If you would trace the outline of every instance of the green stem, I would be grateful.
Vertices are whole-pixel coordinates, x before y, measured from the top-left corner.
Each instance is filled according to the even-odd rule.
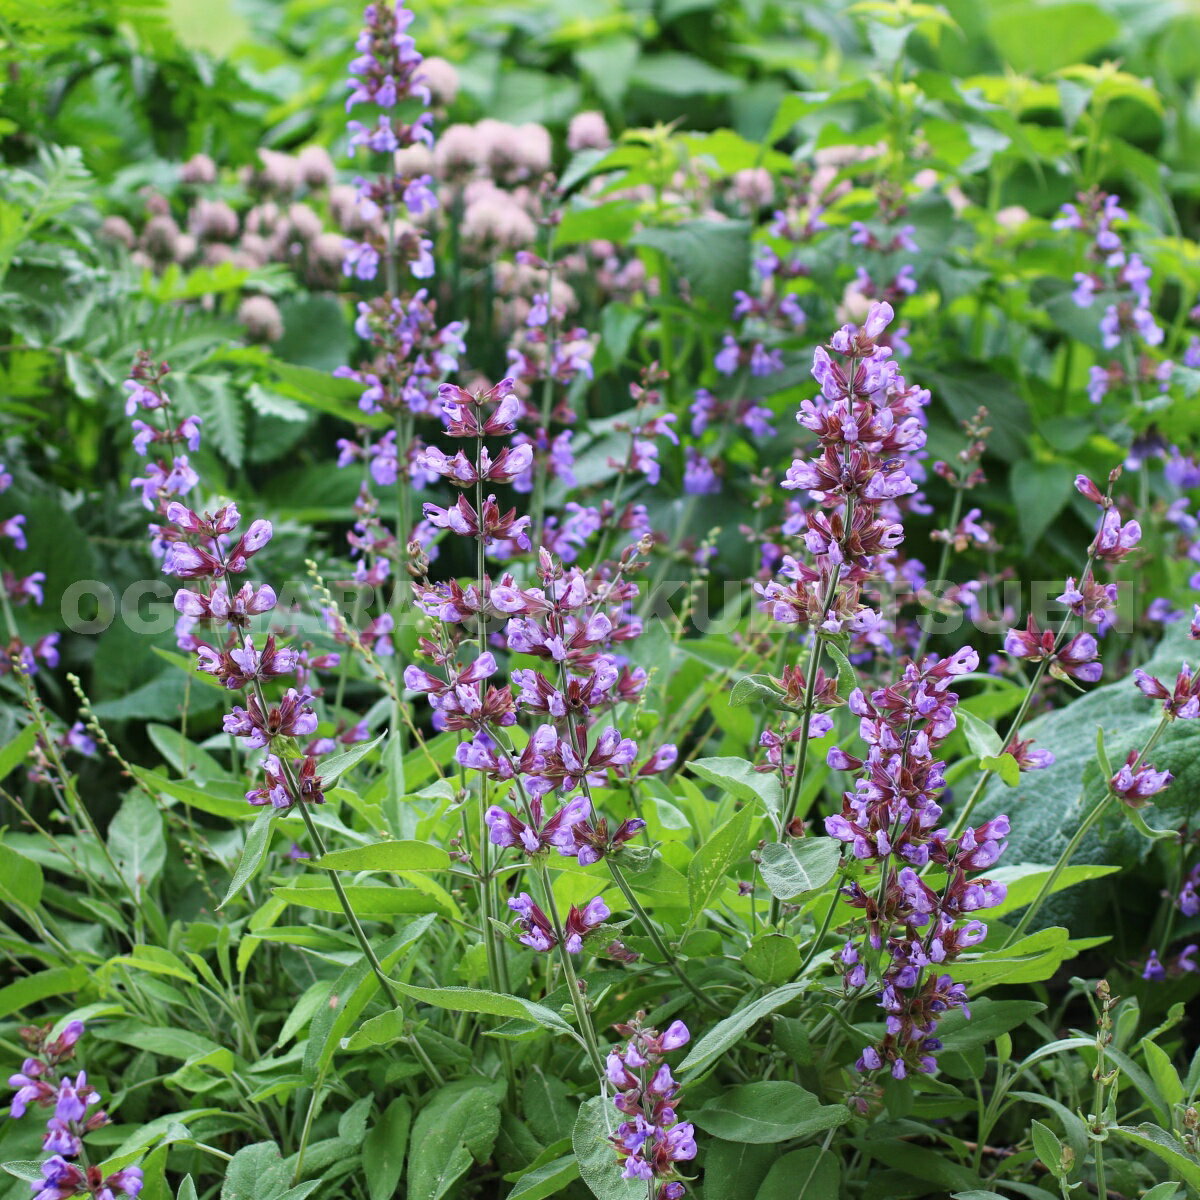
[[[687,976],[678,960],[664,942],[652,919],[637,899],[623,873],[614,858],[610,855],[604,858],[611,875],[646,933],[665,962],[693,996],[707,1007],[718,1012],[720,1007],[710,998]]]
[[[604,1061],[599,1049],[598,1038],[569,953],[565,943],[565,931],[560,918],[547,865],[544,858],[538,858],[536,864],[543,890],[547,908],[555,933],[558,956],[563,969],[582,1036],[586,1045],[589,1058],[604,1090],[606,1079]]]
[[[1008,946],[1023,935],[1047,898],[1054,891],[1054,886],[1086,835],[1099,819],[1113,794],[1111,785],[1107,780],[1105,792],[1081,822],[1020,921],[1005,941],[1004,946]],[[1170,714],[1164,713],[1157,726],[1130,769],[1135,770],[1155,746],[1171,719]]]

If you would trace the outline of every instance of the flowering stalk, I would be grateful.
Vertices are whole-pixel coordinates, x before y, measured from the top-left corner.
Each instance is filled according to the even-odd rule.
[[[311,660],[268,634],[260,650],[248,630],[254,617],[272,611],[277,600],[274,590],[266,583],[255,589],[248,581],[233,591],[234,577],[247,573],[251,559],[269,543],[274,533],[270,521],[254,520],[235,543],[231,540],[242,518],[232,502],[211,513],[199,514],[171,496],[180,490],[154,480],[171,478],[173,472],[150,471],[146,480],[138,480],[147,507],[157,507],[165,522],[151,527],[163,559],[163,571],[185,581],[209,581],[204,592],[182,587],[175,594],[180,645],[196,653],[197,669],[215,677],[229,690],[248,692],[246,708],[235,704],[223,722],[224,731],[242,740],[247,749],[263,749],[264,783],[246,792],[248,803],[287,812],[297,807],[316,852],[322,857],[327,849],[308,807],[325,801],[317,756],[325,747],[320,739],[301,746],[298,740],[315,735],[319,724],[305,680],[312,668],[337,666],[336,654]],[[169,412],[169,400],[162,384],[169,370],[165,363],[155,365],[145,351],[138,355],[126,386],[131,394],[127,409]],[[391,1007],[399,1007],[398,998],[356,915],[336,871],[326,871],[345,916]],[[268,700],[263,682],[295,674],[300,687],[289,687],[277,704]],[[197,625],[231,631],[219,648],[196,637],[192,631]],[[417,1039],[409,1036],[406,1041],[433,1080],[441,1076]],[[161,434],[150,434],[172,445],[180,437],[168,418]],[[184,491],[190,491],[199,481],[191,470]]]
[[[895,501],[917,491],[903,458],[923,447],[925,434],[917,415],[928,400],[928,393],[907,385],[881,337],[894,316],[890,304],[873,303],[861,328],[845,325],[814,356],[813,374],[822,388],[817,400],[803,402],[797,420],[819,436],[819,451],[809,460],[795,459],[782,484],[786,489],[804,489],[816,505],[803,516],[804,538],[813,566],[784,555],[783,579],[757,586],[763,610],[782,623],[809,626],[812,642],[799,708],[795,765],[782,771],[791,778],[781,822],[784,836],[803,835],[795,820],[807,765],[809,740],[832,729],[830,717],[815,713],[818,681],[825,639],[861,625],[869,612],[860,602],[861,585],[874,574],[877,562],[900,543],[904,535]],[[769,917],[772,925],[779,920],[781,902],[773,896]],[[840,365],[831,357],[830,350],[844,361]]]
[[[57,1038],[49,1039],[50,1027],[24,1027],[19,1031],[30,1052],[19,1072],[11,1076],[8,1083],[17,1090],[11,1100],[10,1116],[21,1119],[31,1105],[44,1109],[54,1106],[43,1137],[43,1149],[52,1155],[42,1165],[42,1179],[33,1184],[35,1200],[66,1200],[78,1196],[88,1196],[96,1200],[136,1199],[144,1185],[142,1168],[133,1165],[104,1176],[99,1167],[89,1163],[83,1139],[86,1135],[110,1123],[111,1119],[104,1110],[87,1111],[100,1101],[100,1093],[89,1083],[86,1071],[80,1070],[73,1080],[61,1067],[74,1056],[75,1048],[85,1029],[82,1021],[70,1021]]]
[[[1046,672],[1061,680],[1096,683],[1102,674],[1096,638],[1085,631],[1067,640],[1073,616],[1106,629],[1118,598],[1115,584],[1102,584],[1093,576],[1096,560],[1119,564],[1138,546],[1142,531],[1137,521],[1121,522],[1111,496],[1112,488],[1121,473],[1120,467],[1110,473],[1108,491],[1103,494],[1087,476],[1076,476],[1075,488],[1100,508],[1100,521],[1078,581],[1068,577],[1063,594],[1058,599],[1068,607],[1056,630],[1039,630],[1031,615],[1024,630],[1010,628],[1003,645],[1008,655],[1034,662],[1035,668],[1020,704],[1003,737],[1004,750],[1018,758],[1018,764],[1024,767],[1049,765],[1046,752],[1028,751],[1028,744],[1016,740]],[[965,829],[993,768],[981,768],[979,778],[953,826],[953,835]]]
[[[644,1025],[645,1013],[639,1012],[631,1022],[614,1026],[628,1040],[624,1048],[610,1050],[605,1063],[606,1080],[618,1091],[612,1102],[626,1118],[609,1137],[623,1166],[622,1178],[644,1180],[647,1185],[647,1200],[679,1200],[687,1193],[684,1184],[678,1180],[677,1163],[693,1160],[697,1153],[693,1124],[679,1120],[680,1089],[664,1059],[667,1054],[687,1044],[691,1036],[683,1021],[674,1021],[663,1034]]]

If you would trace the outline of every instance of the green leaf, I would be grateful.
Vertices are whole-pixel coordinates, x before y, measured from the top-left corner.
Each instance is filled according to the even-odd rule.
[[[790,900],[823,889],[836,875],[841,857],[842,844],[833,838],[822,836],[813,836],[785,843],[769,843],[761,849],[759,868],[764,882],[773,895],[782,900]]]
[[[1040,1121],[1033,1119],[1031,1123],[1031,1136],[1035,1152],[1043,1164],[1052,1175],[1059,1177],[1064,1174],[1062,1160],[1063,1144],[1056,1134]]]
[[[241,1147],[226,1166],[220,1196],[222,1200],[273,1200],[283,1194],[287,1187],[288,1170],[275,1142],[260,1142]]]
[[[1185,1094],[1184,1086],[1168,1054],[1155,1043],[1147,1038],[1143,1038],[1140,1044],[1142,1048],[1147,1069],[1160,1095],[1170,1111],[1183,1102]]]
[[[15,767],[26,761],[37,737],[37,726],[31,723],[23,728],[19,733],[0,750],[0,781],[7,777]]]
[[[229,820],[250,820],[259,816],[260,812],[246,802],[244,794],[244,785],[214,783],[205,788],[179,780],[172,780],[150,769],[134,766],[133,773],[144,786],[167,804],[178,801],[189,807]]]
[[[704,1200],[741,1200],[745,1197],[754,1195],[773,1164],[778,1160],[778,1152],[774,1147],[729,1142],[718,1139],[709,1139],[705,1153],[704,1166]]]
[[[344,890],[354,911],[361,917],[428,913],[444,911],[445,905],[436,898],[414,888],[401,888],[389,886],[363,886],[345,885]],[[272,894],[288,903],[326,913],[339,913],[343,911],[340,899],[332,887],[277,886],[272,888]]]
[[[242,853],[226,893],[218,909],[224,908],[237,896],[257,873],[265,859],[272,837],[272,822],[276,811],[268,807],[263,810],[248,830]]]
[[[1003,742],[1000,736],[992,727],[973,715],[963,707],[956,709],[955,715],[965,735],[972,753],[981,759],[986,758],[994,758],[1000,755],[1003,748]]]
[[[139,896],[156,881],[166,862],[166,848],[161,814],[156,804],[138,788],[128,793],[110,824],[108,834],[108,848],[130,890]]]
[[[1005,899],[998,905],[988,910],[990,918],[996,918],[1023,908],[1033,901],[1054,870],[1052,866],[1036,864],[1020,863],[993,868],[988,871],[988,878],[1004,884],[1007,890]],[[1098,864],[1072,864],[1062,869],[1055,880],[1050,894],[1054,894],[1074,885],[1099,879],[1115,873],[1120,868]]]
[[[0,900],[19,910],[33,910],[41,899],[44,883],[42,868],[38,864],[0,842]]]
[[[801,963],[801,955],[795,942],[785,934],[767,932],[757,936],[742,956],[742,963],[753,976],[769,986],[776,986],[794,977],[799,970]]]
[[[967,1020],[961,1009],[954,1009],[944,1014],[938,1026],[938,1036],[947,1048],[961,1053],[989,1044],[1003,1035],[1012,1032],[1045,1009],[1045,1005],[1036,1001],[1013,1000],[997,1001],[985,996],[973,1000],[970,1006],[971,1018]]]
[[[995,772],[1008,787],[1016,787],[1020,781],[1020,768],[1016,759],[1009,752],[998,756],[980,756],[979,764],[982,769]]]
[[[544,1164],[522,1176],[506,1200],[543,1200],[558,1195],[574,1180],[580,1177],[580,1166],[573,1153]]]
[[[601,39],[596,42],[582,45],[573,51],[573,56],[581,71],[591,80],[599,95],[610,106],[614,108],[620,104],[627,89],[629,80],[640,51],[639,41],[632,37],[621,35]]]
[[[737,680],[730,692],[728,700],[729,707],[739,707],[762,704],[772,708],[779,707],[779,703],[783,698],[783,694],[769,676],[762,674],[746,675]]]
[[[1006,64],[1015,72],[1043,75],[1090,57],[1119,38],[1122,30],[1116,19],[1097,4],[1081,3],[1043,4],[1030,0],[1026,3],[1009,3],[984,10],[988,32]]]
[[[319,767],[319,774],[325,788],[331,787],[340,777],[368,755],[388,735],[382,734],[369,742],[357,744],[342,752],[321,760]]]
[[[394,1098],[367,1133],[362,1149],[363,1170],[370,1200],[391,1200],[400,1182],[412,1116],[412,1105],[406,1096]]]
[[[700,915],[729,884],[731,867],[744,856],[753,813],[750,808],[743,808],[702,845],[690,862],[688,872],[689,896],[693,915]]]
[[[500,1127],[499,1101],[503,1094],[503,1086],[475,1080],[461,1080],[444,1086],[424,1099],[413,1126],[408,1175],[407,1200],[441,1200],[468,1169],[473,1161],[482,1162],[490,1155]]]
[[[695,760],[687,764],[687,769],[699,778],[722,788],[726,793],[746,802],[761,804],[767,813],[778,823],[784,807],[784,797],[778,779],[773,775],[756,772],[747,760],[734,757],[709,757]]]
[[[733,291],[745,286],[748,277],[750,256],[749,223],[741,220],[716,221],[704,219],[692,219],[673,226],[659,226],[643,229],[629,238],[629,245],[650,247],[664,254],[676,272],[688,281],[693,298],[705,300],[715,310],[723,312],[730,308]]]
[[[1073,471],[1061,461],[1041,462],[1030,459],[1022,459],[1013,465],[1010,475],[1010,484],[1024,549],[1027,554],[1033,551],[1045,532],[1062,511],[1073,493]],[[991,753],[998,753],[998,748]]]
[[[36,1183],[41,1184],[44,1180],[42,1165],[45,1159],[40,1158],[33,1160],[13,1160],[0,1164],[0,1168],[10,1175],[31,1184]]]
[[[757,1192],[755,1200],[825,1200],[841,1194],[841,1174],[839,1158],[829,1150],[818,1147],[812,1147],[790,1152],[774,1163]]]
[[[428,843],[410,840],[397,840],[330,852],[310,865],[324,869],[342,871],[379,871],[390,872],[447,870],[450,864],[449,855],[445,850]]]
[[[822,1105],[817,1096],[794,1083],[782,1081],[767,1081],[741,1085],[728,1089],[692,1114],[692,1121],[706,1132],[729,1141],[742,1141],[753,1144],[768,1144],[810,1136],[843,1125],[851,1116],[846,1105]]]
[[[1200,1165],[1183,1144],[1171,1134],[1151,1123],[1143,1123],[1137,1127],[1115,1126],[1113,1131],[1156,1155],[1178,1174],[1178,1178],[1194,1188],[1200,1188]]]
[[[315,1008],[310,1027],[302,1067],[306,1080],[315,1082],[331,1061],[342,1041],[380,987],[378,979],[371,966],[365,959],[359,958],[344,970],[329,986],[326,1001]],[[428,930],[436,919],[431,915],[423,915],[408,923],[375,951],[385,975]]]
[[[400,992],[422,1002],[451,1011],[480,1013],[532,1021],[556,1032],[565,1033],[579,1041],[579,1035],[558,1013],[536,1002],[520,997],[478,989],[457,986],[430,988],[396,981],[393,986]]]
[[[1051,927],[1029,935],[1002,949],[984,949],[976,955],[967,955],[943,968],[955,981],[970,983],[976,987],[993,986],[997,983],[1021,983],[1038,982],[1050,978],[1065,959],[1073,957],[1075,951],[1070,949],[1068,931],[1060,927]]]
[[[589,1099],[581,1105],[572,1133],[572,1145],[582,1178],[597,1200],[646,1200],[646,1186],[642,1181],[625,1179],[611,1143],[606,1139],[610,1129],[610,1115],[614,1111],[610,1099],[596,1096]]]
[[[631,81],[650,91],[673,96],[692,96],[702,94],[727,94],[738,92],[745,84],[737,77],[711,66],[702,59],[689,54],[668,52],[642,56],[632,73]]]
[[[798,981],[778,988],[754,1001],[721,1021],[694,1043],[685,1059],[678,1066],[679,1074],[687,1073],[694,1079],[733,1046],[740,1042],[746,1032],[764,1017],[789,1003],[804,993],[808,986],[806,982]]]
[[[1015,793],[995,779],[984,791],[975,818],[980,821],[1013,811],[1014,797],[1021,808],[1021,819],[1014,821],[1005,858],[1018,863],[1053,863],[1061,855],[1077,826],[1103,794],[1107,782],[1096,761],[1096,732],[1101,726],[1107,755],[1114,765],[1145,745],[1162,714],[1124,680],[1090,690],[1064,707],[1029,722],[1021,733],[1052,749],[1057,759],[1051,766],[1026,774]],[[1170,724],[1152,753],[1153,767],[1172,771],[1176,780],[1143,813],[1157,829],[1195,821],[1196,798],[1200,795],[1200,721],[1178,721]],[[1107,814],[1083,839],[1072,860],[1072,866],[1131,867],[1152,853],[1153,844],[1133,826],[1122,806],[1110,800]],[[1112,905],[1119,902],[1119,890],[1109,881],[1088,883],[1048,902],[1039,913],[1038,923],[1064,925],[1080,936],[1110,932]],[[1170,630],[1144,668],[1151,674],[1174,678],[1180,661],[1194,655],[1194,643],[1188,642],[1186,621]]]
[[[41,1000],[75,992],[84,986],[88,978],[86,969],[82,966],[53,968],[26,976],[0,989],[0,1019],[13,1013],[24,1011]]]

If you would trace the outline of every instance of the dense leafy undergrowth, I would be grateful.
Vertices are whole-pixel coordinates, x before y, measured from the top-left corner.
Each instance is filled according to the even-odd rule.
[[[0,206],[2,661],[0,665],[0,1047],[12,1078],[11,1116],[0,1122],[0,1197],[202,1200],[597,1197],[602,1200],[1197,1196],[1198,743],[1199,530],[1200,254],[1195,240],[1198,17],[1185,6],[1074,2],[774,4],[760,0],[517,6],[113,3],[1,4]]]

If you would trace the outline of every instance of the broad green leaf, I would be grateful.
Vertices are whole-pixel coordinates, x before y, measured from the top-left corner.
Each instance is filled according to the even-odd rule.
[[[956,718],[965,735],[972,753],[981,759],[999,757],[1003,748],[1002,738],[993,728],[965,709],[957,709]]]
[[[573,1153],[544,1164],[523,1175],[508,1195],[507,1200],[543,1200],[558,1195],[574,1180],[580,1177],[580,1166]]]
[[[225,1168],[220,1200],[274,1200],[285,1191],[288,1181],[288,1170],[275,1142],[257,1142],[239,1149]]]
[[[692,913],[698,917],[730,883],[730,870],[744,855],[753,813],[750,808],[743,808],[737,813],[703,844],[692,859],[688,871],[689,891]]]
[[[783,694],[768,675],[746,675],[736,681],[728,697],[729,707],[737,707],[759,705],[775,708],[783,698]]]
[[[1090,57],[1117,39],[1122,30],[1116,19],[1097,4],[1084,2],[1045,4],[1029,0],[1025,3],[1010,3],[985,9],[987,28],[1004,61],[1014,72],[1044,75]]]
[[[361,958],[345,969],[332,983],[327,994],[328,1000],[314,1010],[302,1067],[305,1076],[310,1082],[315,1080],[332,1059],[335,1052],[368,1003],[379,989],[379,982],[369,963]],[[395,964],[425,933],[436,920],[432,914],[415,918],[375,950],[385,975]]]
[[[697,759],[687,764],[688,771],[705,781],[717,785],[728,794],[746,802],[761,804],[767,813],[778,823],[784,807],[784,797],[778,780],[775,776],[754,771],[753,765],[744,759],[730,757]]]
[[[169,779],[157,772],[146,768],[134,766],[133,773],[142,784],[166,804],[177,802],[226,820],[251,820],[261,814],[245,800],[244,785],[229,783],[212,783],[206,789],[189,782]]]
[[[704,1200],[741,1200],[745,1197],[755,1196],[758,1188],[779,1156],[776,1147],[723,1141],[717,1138],[709,1138],[705,1150],[704,1183]]]
[[[429,843],[408,840],[379,843],[330,852],[310,865],[325,869],[343,871],[434,871],[448,869],[450,864],[448,852]]]
[[[593,1097],[581,1104],[572,1135],[572,1145],[582,1178],[597,1200],[646,1200],[647,1189],[642,1181],[625,1179],[607,1135],[616,1124],[611,1122],[611,1114],[615,1111],[608,1097]]]
[[[996,756],[982,756],[978,762],[982,769],[995,772],[1007,787],[1017,787],[1020,781],[1020,767],[1017,761],[1011,754],[1006,753]]]
[[[1041,1122],[1035,1119],[1031,1123],[1031,1136],[1035,1152],[1042,1163],[1053,1176],[1059,1176],[1064,1173],[1062,1160],[1063,1144],[1054,1132]]]
[[[1183,1102],[1185,1095],[1184,1086],[1168,1054],[1154,1042],[1145,1038],[1140,1042],[1147,1069],[1160,1095],[1170,1110]]]
[[[42,869],[37,863],[25,857],[12,848],[0,843],[0,901],[18,909],[34,909],[41,899],[44,883]]]
[[[740,1085],[728,1089],[693,1113],[690,1119],[704,1131],[729,1141],[742,1141],[754,1144],[768,1144],[810,1136],[843,1125],[850,1117],[850,1111],[844,1104],[822,1105],[817,1096],[794,1083],[783,1081],[767,1081]]]
[[[810,1147],[788,1153],[774,1163],[756,1193],[755,1200],[824,1200],[840,1195],[841,1174],[839,1157],[828,1149]]]
[[[1012,1032],[1045,1009],[1045,1005],[1037,1001],[1015,1000],[994,1000],[984,996],[973,1000],[970,1006],[971,1016],[968,1020],[960,1009],[953,1009],[944,1014],[939,1024],[938,1035],[948,1049],[961,1052],[989,1044],[1002,1035]]]
[[[1126,1138],[1157,1156],[1173,1171],[1177,1172],[1179,1179],[1194,1188],[1200,1188],[1200,1163],[1177,1138],[1154,1124],[1143,1123],[1137,1127],[1115,1126],[1113,1132]]]
[[[393,986],[403,994],[421,1002],[452,1011],[480,1013],[532,1021],[554,1031],[567,1034],[579,1040],[579,1035],[564,1019],[551,1009],[525,998],[486,990],[455,986],[431,988],[395,981]]]
[[[800,968],[801,958],[800,952],[794,940],[784,934],[767,932],[757,936],[742,956],[742,963],[752,975],[768,986],[777,986],[794,977]]]
[[[388,735],[382,734],[371,741],[357,744],[342,752],[321,760],[319,767],[320,777],[325,788],[332,787],[340,777],[368,755]]]
[[[407,1200],[441,1200],[474,1162],[482,1162],[490,1155],[500,1127],[499,1101],[503,1095],[503,1084],[492,1084],[477,1080],[460,1080],[446,1085],[424,1099],[413,1125],[408,1174]]]
[[[218,907],[223,908],[239,894],[260,869],[270,844],[272,835],[272,821],[275,815],[275,810],[268,807],[263,809],[249,829],[239,861],[222,902]]]
[[[833,838],[822,836],[814,836],[783,843],[769,843],[760,850],[759,869],[764,882],[773,895],[782,900],[790,900],[823,889],[836,875],[841,856],[842,844]]]
[[[675,225],[650,227],[635,233],[629,240],[629,245],[650,247],[664,254],[678,274],[688,281],[694,299],[706,301],[716,311],[728,311],[734,291],[745,286],[749,273],[750,254],[749,223],[741,220],[718,221],[696,218]]]
[[[687,1073],[694,1078],[706,1069],[730,1048],[742,1040],[744,1034],[765,1016],[789,1003],[804,993],[808,986],[806,982],[797,981],[783,986],[763,996],[721,1021],[694,1043],[685,1059],[678,1065],[678,1074]]]
[[[23,728],[17,735],[0,750],[0,781],[7,777],[15,767],[26,761],[37,737],[37,726],[31,723]]]
[[[1053,870],[1052,866],[1024,863],[1000,866],[990,869],[987,874],[989,879],[1004,884],[1007,890],[1005,899],[998,905],[988,910],[989,917],[993,919],[1024,908],[1034,900]],[[1051,895],[1077,884],[1106,877],[1118,871],[1119,867],[1096,864],[1081,864],[1064,867],[1054,882]]]
[[[985,949],[974,955],[967,955],[943,967],[953,980],[969,983],[976,987],[989,987],[1001,982],[1008,984],[1038,982],[1050,978],[1065,959],[1073,957],[1076,952],[1070,948],[1068,931],[1060,927],[1051,927],[1026,936],[1005,948]]]
[[[54,968],[28,975],[0,988],[0,1019],[25,1010],[45,999],[75,992],[84,986],[88,977],[86,969],[82,966]]]
[[[166,848],[161,814],[156,804],[138,788],[128,793],[110,824],[108,832],[109,850],[129,888],[139,896],[156,881],[166,861]]]
[[[401,1178],[412,1117],[412,1107],[408,1097],[401,1096],[393,1099],[367,1133],[362,1146],[363,1171],[370,1200],[392,1200]]]
[[[426,913],[443,911],[444,907],[437,899],[415,888],[403,888],[384,886],[344,885],[343,889],[349,900],[352,909],[361,917]],[[334,889],[329,887],[276,886],[271,889],[273,895],[291,904],[328,913],[342,913],[342,905]]]

